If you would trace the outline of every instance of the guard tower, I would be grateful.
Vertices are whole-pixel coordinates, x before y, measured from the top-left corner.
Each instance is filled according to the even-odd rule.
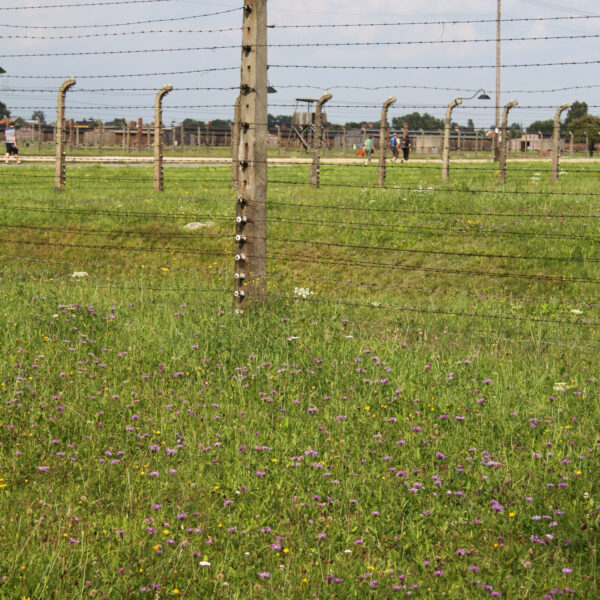
[[[300,98],[296,98],[296,106],[293,114],[291,131],[288,140],[288,147],[291,139],[298,138],[304,149],[307,150],[312,146],[315,120],[315,113],[312,107],[319,99]],[[326,114],[321,112],[321,122],[326,124],[327,120]]]

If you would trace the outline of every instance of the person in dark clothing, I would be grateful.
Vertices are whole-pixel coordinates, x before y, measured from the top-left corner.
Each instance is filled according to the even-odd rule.
[[[406,134],[401,141],[401,145],[403,156],[402,162],[407,161],[408,161],[409,157],[410,150],[412,146],[410,139]]]

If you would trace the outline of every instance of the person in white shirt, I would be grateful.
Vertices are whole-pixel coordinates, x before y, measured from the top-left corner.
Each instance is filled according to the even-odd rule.
[[[10,156],[14,155],[18,164],[21,164],[21,162],[18,151],[18,146],[16,140],[16,136],[14,126],[14,124],[9,122],[5,130],[5,138],[6,146],[5,163],[8,164]]]

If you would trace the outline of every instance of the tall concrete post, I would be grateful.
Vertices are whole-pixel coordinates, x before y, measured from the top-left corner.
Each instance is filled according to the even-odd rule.
[[[442,154],[442,182],[447,183],[449,180],[449,161],[450,139],[450,133],[451,115],[453,108],[463,103],[461,98],[456,98],[447,106],[444,131]]]
[[[538,149],[538,157],[542,157],[543,153],[542,151],[543,149],[543,136],[542,132],[538,131],[539,148]]]
[[[59,89],[58,96],[58,100],[55,143],[56,148],[55,183],[55,190],[60,191],[64,190],[66,182],[65,157],[65,98],[67,90],[71,88],[77,81],[71,78],[63,82]]]
[[[382,108],[380,126],[379,149],[379,159],[378,182],[378,187],[385,187],[386,171],[386,154],[388,145],[389,133],[388,112],[390,105],[397,101],[397,97],[389,97],[384,103]]]
[[[103,139],[104,127],[102,121],[98,120],[99,136],[99,153],[102,154],[103,150]]]
[[[502,119],[501,132],[498,142],[499,158],[499,183],[505,183],[506,179],[506,160],[507,138],[507,127],[508,113],[511,108],[518,105],[518,100],[512,100],[504,107]]]
[[[477,157],[478,155],[479,143],[479,133],[477,129],[475,129],[475,146],[474,157]]]
[[[569,102],[560,106],[555,113],[553,128],[552,166],[552,183],[558,182],[559,174],[559,149],[560,127],[560,116],[562,112],[570,107]]]
[[[267,121],[268,114],[267,91],[267,0],[244,0],[243,16],[240,97],[240,134],[238,155],[240,166],[237,189],[236,246],[234,280],[235,284],[234,295],[236,312],[243,313],[246,307],[265,302],[267,295]]]
[[[589,138],[589,136],[587,132],[584,132],[585,140],[585,149],[586,157],[590,157]]]
[[[234,114],[232,134],[232,167],[231,182],[233,190],[237,189],[238,176],[239,170],[239,151],[240,125],[241,95],[238,95],[234,107]]]
[[[455,130],[457,134],[457,157],[460,157],[461,153],[461,131],[459,126],[455,126]]]
[[[425,134],[424,129],[421,128],[420,130],[421,134],[421,152],[424,156],[426,154],[425,149]]]
[[[280,125],[276,125],[277,135],[277,151],[278,157],[281,153],[281,127]]]
[[[572,160],[573,156],[573,151],[574,135],[572,131],[569,131],[570,139],[569,149],[570,153],[570,157]]]
[[[38,126],[38,153],[41,153],[42,148],[43,136],[43,132],[41,120],[38,116],[37,120]]]
[[[329,93],[324,95],[317,101],[315,113],[315,119],[313,145],[313,157],[310,174],[310,185],[313,187],[319,187],[320,181],[320,157],[323,144],[323,129],[321,121],[322,112],[322,108],[325,103],[333,97]]]
[[[138,152],[141,151],[143,143],[143,120],[142,118],[138,118],[137,125],[137,135],[136,144]]]
[[[439,153],[441,158],[443,158],[443,131],[440,129],[438,129],[440,136]]]
[[[162,191],[164,187],[163,158],[163,142],[162,119],[162,98],[174,88],[171,84],[165,86],[158,92],[155,100],[154,123],[154,191]]]
[[[347,143],[346,130],[346,129],[344,126],[342,129],[343,134],[342,135],[342,152],[343,156],[345,156]]]
[[[183,155],[184,151],[185,134],[184,129],[183,122],[181,122],[180,125],[180,140],[181,152]]]

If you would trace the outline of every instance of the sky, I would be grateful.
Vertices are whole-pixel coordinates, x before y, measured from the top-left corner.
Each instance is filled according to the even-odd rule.
[[[240,83],[242,0],[0,0],[2,48],[0,66],[7,72],[0,76],[0,99],[11,111],[11,115],[30,119],[34,110],[43,110],[48,123],[55,121],[58,86],[70,76],[78,82],[67,94],[67,119],[99,118],[105,122],[117,118],[152,122],[155,93],[167,83],[175,88],[163,100],[163,122],[168,125],[190,118],[204,121],[233,118],[233,107]],[[389,109],[389,118],[417,111],[443,118],[447,104],[457,97],[467,98],[483,88],[492,100],[468,99],[451,113],[454,121],[465,126],[470,118],[478,128],[489,128],[495,124],[497,0],[415,0],[403,3],[397,0],[268,0],[269,82],[278,92],[269,96],[269,113],[276,115],[292,115],[298,98],[318,98],[329,91],[333,96],[326,107],[329,122],[378,121],[383,102],[392,95],[398,99]],[[600,7],[597,0],[502,0],[501,45],[501,106],[516,98],[520,104],[510,111],[509,121],[526,126],[534,120],[552,118],[559,104],[586,101],[592,114],[600,115]]]

